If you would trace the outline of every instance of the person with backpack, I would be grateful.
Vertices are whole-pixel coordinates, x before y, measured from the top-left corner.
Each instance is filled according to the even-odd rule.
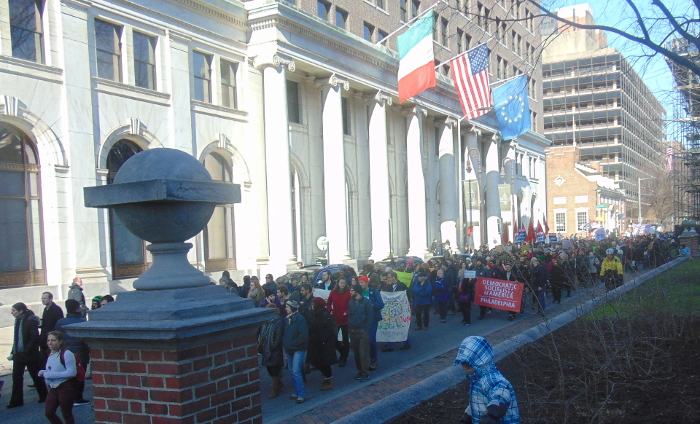
[[[90,361],[90,349],[86,343],[79,338],[70,335],[65,332],[64,327],[69,325],[87,321],[81,314],[81,306],[79,302],[73,299],[69,299],[65,301],[65,306],[67,313],[66,317],[59,320],[56,324],[55,330],[63,332],[63,338],[65,347],[78,357],[83,367],[86,369]],[[82,406],[90,403],[90,401],[84,399],[83,395],[85,384],[84,380],[76,382],[76,394],[74,406]]]
[[[44,410],[45,415],[51,424],[64,424],[56,413],[59,406],[66,424],[75,424],[72,412],[76,394],[76,377],[78,374],[77,363],[75,355],[67,349],[63,339],[63,334],[59,331],[53,331],[48,334],[47,342],[50,352],[45,369],[39,371],[39,376],[44,378],[49,388]]]

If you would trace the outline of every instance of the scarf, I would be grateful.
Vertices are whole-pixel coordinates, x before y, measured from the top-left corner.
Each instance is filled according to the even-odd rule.
[[[23,323],[26,317],[26,312],[20,317],[16,318],[15,324],[14,341],[11,354],[13,355],[18,352],[24,352],[24,341],[22,327],[23,327]]]

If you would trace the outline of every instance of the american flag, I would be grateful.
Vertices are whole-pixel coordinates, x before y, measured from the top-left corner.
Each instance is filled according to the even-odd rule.
[[[488,70],[489,64],[489,51],[485,43],[474,48],[452,60],[450,66],[452,71],[452,75],[465,118],[470,119],[486,114],[493,105],[493,99],[489,84]]]
[[[668,171],[672,171],[673,169],[673,162],[674,150],[672,146],[671,146],[667,148],[667,152],[666,156],[667,156],[666,170]]]

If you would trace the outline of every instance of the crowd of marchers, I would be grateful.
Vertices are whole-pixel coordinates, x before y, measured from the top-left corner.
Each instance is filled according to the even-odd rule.
[[[640,236],[636,238],[563,240],[555,244],[505,244],[492,249],[485,247],[454,255],[448,247],[427,262],[417,257],[391,258],[376,263],[371,260],[357,274],[351,266],[335,265],[309,270],[298,262],[298,270],[276,280],[268,273],[263,284],[257,276],[245,276],[240,286],[232,280],[228,272],[223,273],[219,281],[233,295],[251,299],[256,307],[269,308],[275,312],[258,330],[258,354],[273,384],[268,398],[275,398],[283,392],[283,370],[288,369],[293,390],[289,397],[299,404],[307,400],[306,377],[313,370],[319,370],[323,378],[320,391],[333,389],[333,366],[345,367],[351,354],[357,371],[356,380],[366,382],[379,365],[378,351],[388,353],[394,351],[395,343],[387,343],[378,348],[377,331],[384,305],[381,293],[405,291],[411,306],[413,331],[427,331],[431,326],[431,315],[435,315],[439,324],[446,324],[447,314],[461,312],[464,327],[471,324],[478,277],[523,283],[520,311],[509,311],[506,319],[511,320],[530,312],[544,316],[547,303],[561,303],[562,298],[581,288],[603,286],[610,290],[623,283],[623,274],[659,266],[679,256],[690,256],[690,249],[670,237]],[[27,370],[39,395],[39,403],[45,403],[45,415],[51,423],[62,423],[56,412],[60,408],[65,423],[73,423],[72,407],[91,403],[83,398],[85,371],[90,361],[89,348],[83,341],[65,333],[64,326],[86,321],[87,313],[115,300],[109,295],[94,297],[88,309],[80,280],[76,278],[71,286],[63,309],[53,301],[53,293],[43,292],[41,300],[44,307],[39,317],[23,303],[15,303],[10,311],[15,318],[12,349],[8,358],[13,363],[12,394],[7,409],[23,406],[24,374]],[[493,309],[479,305],[477,317],[480,321],[493,313]],[[483,369],[460,361],[466,370],[478,371],[467,375],[473,380]],[[410,349],[412,341],[409,333],[399,349]],[[314,296],[314,290],[327,290],[327,298]],[[474,339],[466,344],[483,348],[481,341]]]

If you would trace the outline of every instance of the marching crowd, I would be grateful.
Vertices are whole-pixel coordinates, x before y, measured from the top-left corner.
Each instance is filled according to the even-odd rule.
[[[485,246],[465,254],[446,253],[425,262],[417,258],[392,259],[376,264],[370,260],[357,276],[352,267],[334,274],[325,269],[316,284],[312,284],[313,274],[298,273],[287,282],[277,283],[269,273],[262,284],[257,276],[245,276],[239,287],[225,270],[219,281],[230,293],[253,300],[256,307],[273,309],[274,313],[258,330],[258,352],[272,382],[269,398],[279,397],[283,389],[282,370],[288,367],[294,391],[289,398],[301,404],[307,397],[305,385],[306,375],[312,369],[318,369],[323,377],[321,391],[332,390],[333,366],[346,367],[351,350],[357,371],[356,380],[366,383],[378,365],[377,331],[384,306],[381,291],[406,291],[415,320],[414,332],[429,330],[432,315],[438,315],[440,324],[444,324],[448,313],[461,312],[463,325],[470,325],[477,277],[525,283],[519,314],[524,315],[528,303],[537,314],[544,315],[549,292],[553,303],[560,303],[564,293],[568,298],[576,288],[595,286],[603,282],[609,290],[620,284],[624,273],[660,265],[680,255],[689,255],[689,249],[672,239],[643,236],[630,239],[578,240],[551,245],[507,244],[490,250]],[[66,316],[49,291],[42,294],[43,311],[40,319],[23,302],[12,305],[12,314],[15,318],[13,345],[9,359],[13,361],[12,396],[7,408],[23,406],[23,378],[26,368],[29,372],[41,403],[45,402],[45,415],[51,423],[62,423],[55,413],[59,407],[66,423],[73,423],[72,407],[90,403],[83,398],[85,370],[90,360],[88,347],[84,342],[61,331],[64,326],[86,320],[87,307],[80,279],[76,278],[71,286],[65,305]],[[494,371],[476,357],[488,357],[489,343],[480,338],[466,338],[455,365],[462,364],[471,380],[481,372]],[[93,297],[91,310],[115,300],[111,295]],[[502,417],[513,412],[508,406],[515,404],[514,393],[512,401],[497,411]],[[478,319],[484,319],[493,312],[490,308],[479,306]],[[471,364],[465,357],[474,345],[478,348]],[[313,295],[316,289],[329,290],[327,299]],[[402,350],[411,348],[410,334],[401,345]],[[394,351],[394,343],[386,343],[381,352]],[[508,312],[508,320],[515,320],[519,312]],[[410,285],[399,280],[410,273]],[[472,412],[472,416],[485,414],[485,410]]]

